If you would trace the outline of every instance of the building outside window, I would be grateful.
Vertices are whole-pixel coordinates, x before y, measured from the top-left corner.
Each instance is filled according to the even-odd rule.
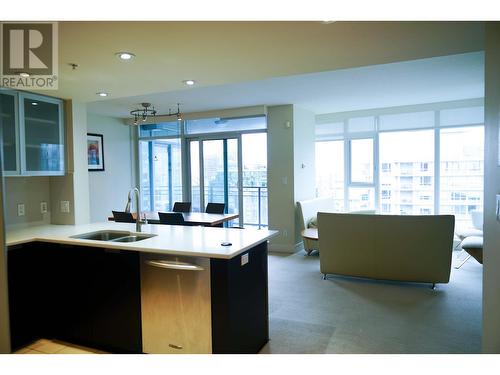
[[[381,114],[363,118],[361,139],[355,125],[361,120],[354,122],[347,118],[342,121],[349,126],[340,127],[338,116],[335,121],[335,140],[328,140],[328,124],[320,123],[321,132],[316,143],[316,196],[333,195],[338,212],[373,208],[383,213],[423,215],[432,214],[455,214],[457,229],[472,226],[470,211],[483,209],[484,151],[484,121],[482,104],[478,101],[471,101],[474,105],[457,108],[441,108],[439,103],[435,104],[436,109],[410,113]],[[369,118],[373,120],[374,127],[367,126]]]

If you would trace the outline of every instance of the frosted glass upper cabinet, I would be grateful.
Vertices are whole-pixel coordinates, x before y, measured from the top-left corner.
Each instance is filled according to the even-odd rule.
[[[62,100],[40,96],[32,94],[19,93],[21,133],[20,139],[21,153],[21,174],[26,175],[64,175],[64,145],[63,122],[63,111]]]
[[[17,94],[12,92],[0,91],[0,138],[2,143],[3,155],[3,167],[4,175],[16,175],[20,173],[19,152],[19,142]]]

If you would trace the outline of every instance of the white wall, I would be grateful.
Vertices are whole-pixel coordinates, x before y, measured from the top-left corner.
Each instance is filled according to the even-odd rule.
[[[315,198],[315,117],[314,113],[294,106],[293,114],[294,118],[293,124],[294,146],[294,202]],[[298,215],[298,211],[295,207],[296,214],[295,227],[295,242],[299,247],[302,243],[301,230],[302,220]]]
[[[500,22],[491,22],[486,25],[485,74],[485,168],[484,215],[484,245],[483,252],[484,264],[483,287],[483,353],[500,353],[500,226],[500,222],[495,219],[495,195],[500,193],[499,140],[500,114]]]
[[[135,128],[125,125],[121,119],[109,117],[88,113],[87,118],[87,133],[103,134],[105,171],[101,172],[89,172],[90,221],[95,222],[106,221],[111,214],[111,210],[124,210],[126,204],[128,191],[135,185],[133,173],[134,164],[132,160],[133,154],[133,143],[131,133]]]

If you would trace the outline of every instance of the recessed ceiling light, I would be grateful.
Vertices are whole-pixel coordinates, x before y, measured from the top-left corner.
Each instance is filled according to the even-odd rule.
[[[26,72],[20,72],[19,75],[24,78],[26,78],[30,76],[30,74]]]
[[[107,97],[108,95],[108,93],[104,92],[99,92],[95,94],[101,97]]]
[[[37,106],[39,104],[37,102],[33,102],[31,103],[33,106]]]
[[[132,53],[128,52],[119,52],[115,54],[120,60],[127,61],[131,60],[136,56]]]
[[[193,80],[184,80],[183,83],[189,86],[191,86],[195,84],[197,82]]]

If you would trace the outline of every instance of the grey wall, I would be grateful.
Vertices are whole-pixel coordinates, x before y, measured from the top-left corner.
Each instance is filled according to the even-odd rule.
[[[500,222],[495,219],[495,195],[500,193],[499,141],[500,107],[500,22],[489,22],[486,27],[485,72],[485,172],[484,219],[484,247],[483,251],[484,263],[483,290],[483,352],[490,353],[500,353],[500,226]]]
[[[51,200],[50,191],[50,177],[32,177],[4,177],[4,188],[6,199],[4,203],[5,213],[5,226],[17,225],[40,224],[50,224],[50,214],[51,208],[50,204]],[[17,206],[20,202],[25,204],[25,216],[17,216]],[[40,208],[40,202],[47,202],[48,209],[49,213],[42,214]]]
[[[280,235],[270,241],[270,251],[294,252],[299,249],[301,244],[301,239],[296,208],[296,201],[303,199],[309,199],[314,197],[315,182],[314,157],[315,153],[314,144],[314,113],[297,108],[292,105],[268,106],[267,118],[268,134],[268,205],[269,227],[280,231]]]
[[[294,193],[293,138],[293,105],[268,106],[267,121],[268,151],[267,149],[268,159],[267,167],[268,169],[268,210],[269,228],[281,231],[279,235],[270,241],[270,250],[292,252],[294,247],[295,227]]]
[[[89,172],[90,219],[93,222],[106,221],[112,210],[122,210],[125,208],[127,195],[128,191],[135,185],[133,171],[134,167],[133,158],[134,154],[133,146],[135,138],[131,137],[131,133],[135,128],[123,124],[121,119],[97,115],[88,113],[87,118],[87,132],[92,133],[103,134],[105,172]]]
[[[66,174],[63,176],[50,177],[51,215],[51,220],[52,224],[83,224],[89,222],[89,207],[88,174],[86,145],[87,119],[86,104],[67,100],[64,107],[65,111],[65,130]],[[65,213],[61,212],[60,207],[62,199],[70,202],[70,213]]]

